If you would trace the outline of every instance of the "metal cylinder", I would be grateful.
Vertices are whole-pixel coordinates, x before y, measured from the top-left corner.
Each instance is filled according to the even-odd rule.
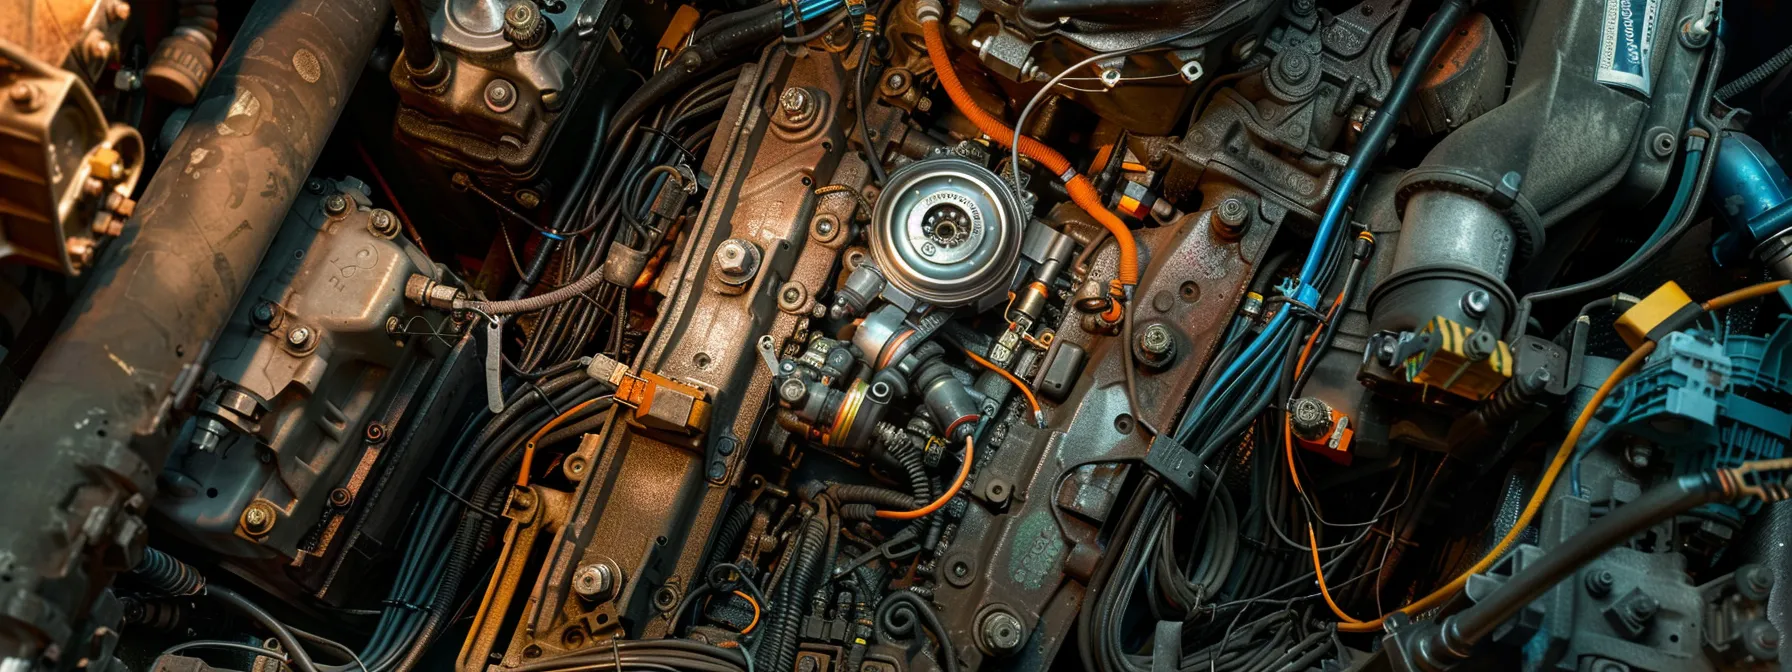
[[[1372,331],[1414,331],[1438,315],[1475,328],[1502,333],[1516,306],[1516,299],[1503,280],[1513,259],[1515,237],[1506,217],[1481,200],[1449,191],[1434,190],[1417,193],[1408,201],[1389,274],[1376,285],[1369,298]]]
[[[1007,289],[1018,266],[1023,224],[1016,199],[1000,177],[982,166],[962,158],[951,156],[916,161],[892,173],[873,215],[869,235],[876,265],[891,286],[912,298],[945,307],[964,306]]]
[[[427,14],[420,0],[391,0],[392,8],[397,20],[403,43],[403,61],[410,75],[420,86],[432,86],[441,80],[446,71],[435,43]]]
[[[0,613],[0,651],[24,656],[53,644],[69,655],[92,629],[87,603],[110,578],[108,557],[132,554],[142,544],[142,501],[150,496],[173,434],[167,412],[179,394],[191,388],[210,341],[231,310],[291,206],[347,101],[385,20],[387,0],[329,0],[305,3],[263,0],[250,9],[225,58],[120,237],[98,260],[69,320],[49,345],[0,423],[0,444],[14,449],[13,460],[0,476],[0,506],[9,513],[0,525],[0,548],[12,558],[11,604],[29,604],[28,611]]]

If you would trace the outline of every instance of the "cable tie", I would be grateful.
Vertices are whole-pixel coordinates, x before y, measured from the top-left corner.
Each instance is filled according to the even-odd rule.
[[[503,519],[502,515],[493,513],[477,506],[468,500],[444,486],[433,478],[424,479],[433,486],[439,489],[453,499],[461,504],[468,510],[474,513],[481,514],[499,521]]]
[[[551,417],[557,417],[561,415],[561,411],[538,385],[535,381],[527,381],[526,384],[527,389],[539,397],[551,412]]]

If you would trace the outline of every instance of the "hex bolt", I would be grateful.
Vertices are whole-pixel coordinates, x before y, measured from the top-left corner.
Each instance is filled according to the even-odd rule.
[[[265,326],[272,323],[277,314],[276,306],[271,302],[264,301],[255,305],[252,310],[251,317],[254,322],[259,325]]]
[[[1289,51],[1277,59],[1279,72],[1291,82],[1302,82],[1311,71],[1311,63],[1304,53],[1296,51]]]
[[[907,86],[908,82],[906,74],[902,72],[892,72],[885,78],[885,86],[890,90],[899,92]]]
[[[984,617],[980,624],[981,639],[992,654],[999,656],[1008,656],[1018,652],[1024,642],[1024,626],[1014,614],[1005,610],[994,610]]]
[[[608,565],[604,563],[591,563],[578,568],[573,580],[573,589],[576,594],[587,599],[596,599],[610,592],[614,583],[614,574]]]
[[[244,509],[240,518],[241,526],[246,533],[252,536],[263,536],[271,532],[276,518],[276,514],[272,505],[265,500],[257,499]]]
[[[517,98],[517,93],[513,85],[507,80],[499,78],[488,82],[484,92],[484,99],[489,109],[494,112],[501,113],[508,111],[515,105]]]
[[[1461,307],[1465,314],[1472,318],[1478,319],[1484,317],[1491,307],[1492,297],[1488,292],[1480,289],[1474,289],[1464,294],[1461,298]]]
[[[388,238],[397,234],[399,226],[396,218],[391,212],[381,209],[375,209],[369,217],[370,230],[376,234]]]
[[[1248,208],[1242,200],[1237,198],[1227,198],[1222,201],[1216,209],[1213,222],[1216,233],[1225,238],[1235,239],[1241,236],[1247,230],[1249,214]]]
[[[325,211],[329,216],[336,217],[345,214],[349,209],[349,201],[343,194],[333,194],[324,198],[323,205]]]
[[[723,283],[736,286],[745,284],[753,278],[758,269],[760,252],[754,244],[743,239],[731,238],[719,244],[714,255],[714,267],[718,277]]]
[[[1160,323],[1153,323],[1141,330],[1137,337],[1137,345],[1141,360],[1148,366],[1154,368],[1164,368],[1176,358],[1176,338],[1172,331],[1166,326]]]
[[[779,96],[779,105],[782,112],[782,118],[788,126],[799,127],[807,123],[815,116],[816,104],[814,95],[803,87],[791,87],[784,90]]]
[[[1615,576],[1608,570],[1602,569],[1588,572],[1584,578],[1585,588],[1590,595],[1596,597],[1604,597],[1610,593],[1615,582]]]
[[[302,349],[306,348],[311,342],[313,338],[313,332],[307,327],[303,326],[299,326],[288,331],[286,339],[288,344],[295,348]]]

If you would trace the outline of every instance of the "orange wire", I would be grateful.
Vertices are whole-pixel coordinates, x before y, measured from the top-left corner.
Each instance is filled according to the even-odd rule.
[[[913,520],[927,515],[941,508],[955,496],[962,488],[966,481],[973,461],[974,439],[967,436],[963,462],[955,480],[946,492],[929,504],[918,509],[906,511],[888,511],[880,510],[876,511],[876,516],[880,518],[900,520]]]
[[[1075,172],[1073,165],[1063,155],[1037,139],[1022,135],[1019,140],[1019,152],[1037,161],[1054,174],[1064,179],[1071,199],[1112,234],[1120,250],[1118,280],[1122,286],[1136,286],[1139,280],[1138,255],[1136,243],[1127,224],[1106,208],[1098,192],[1087,178]],[[941,84],[956,108],[996,144],[1006,147],[1014,142],[1015,130],[980,107],[959,79],[949,60],[949,55],[937,17],[921,20],[923,36],[929,57]]]
[[[1322,596],[1335,615],[1347,623],[1360,623],[1361,621],[1350,616],[1344,612],[1334,600],[1324,578],[1323,568],[1319,552],[1319,547],[1313,525],[1309,522],[1307,526],[1309,545],[1318,583]]]
[[[1041,405],[1033,391],[1022,381],[1010,372],[967,349],[961,348],[965,355],[974,362],[988,369],[1002,377],[1021,391],[1028,402],[1033,411],[1036,422],[1042,427],[1044,426],[1044,417]]]
[[[517,483],[518,488],[528,486],[532,462],[537,444],[546,434],[571,417],[599,401],[610,398],[606,396],[587,400],[576,405],[550,420],[534,433],[530,437],[525,445]]]
[[[731,593],[746,600],[753,607],[753,615],[750,622],[739,634],[745,635],[753,631],[756,627],[760,620],[761,614],[761,607],[753,598],[746,593],[740,590],[735,590]]]

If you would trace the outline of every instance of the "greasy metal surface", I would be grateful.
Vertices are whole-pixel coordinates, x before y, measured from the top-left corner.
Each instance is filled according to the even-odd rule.
[[[212,450],[200,447],[200,434],[175,449],[161,478],[169,487],[156,498],[155,508],[179,533],[222,555],[252,558],[274,557],[306,568],[330,550],[345,517],[398,427],[380,422],[397,412],[401,418],[435,357],[455,337],[442,320],[403,300],[403,283],[416,273],[440,280],[441,273],[410,241],[398,236],[399,222],[392,212],[368,209],[367,185],[348,179],[310,181],[210,354],[208,370],[219,378],[210,389],[195,392],[209,401],[225,394],[247,393],[257,402],[250,417],[208,414],[206,403],[191,424],[204,424],[225,436]],[[249,535],[236,523],[241,510],[257,500],[271,505],[278,517],[267,534]],[[288,341],[295,332],[311,334],[303,348]],[[406,333],[444,333],[406,344]],[[330,201],[348,206],[337,216],[327,211]]]
[[[1090,363],[1064,403],[1048,409],[1049,428],[1036,431],[1014,416],[987,459],[979,459],[976,482],[965,486],[976,495],[939,565],[947,580],[938,585],[935,602],[948,607],[940,613],[962,660],[974,665],[985,655],[976,646],[977,620],[987,607],[1002,606],[1016,613],[1031,637],[1016,662],[1016,669],[1042,668],[1051,662],[1080,609],[1091,569],[1109,541],[1096,535],[1111,515],[1125,467],[1109,464],[1087,467],[1058,480],[1069,469],[1092,460],[1137,460],[1149,446],[1143,431],[1118,432],[1116,418],[1130,415],[1124,391],[1125,351],[1118,337],[1092,336],[1079,326],[1080,314],[1069,312],[1057,331],[1059,341],[1077,343],[1090,353]],[[1189,215],[1175,226],[1140,231],[1141,265],[1147,269],[1136,294],[1136,328],[1159,323],[1171,328],[1185,354],[1160,372],[1141,367],[1136,384],[1147,422],[1158,428],[1172,427],[1181,410],[1178,402],[1154,403],[1150,400],[1185,400],[1216,347],[1278,225],[1270,223],[1256,225],[1235,243],[1214,236],[1210,210]],[[1209,204],[1245,194],[1229,183],[1207,184]],[[1111,277],[1117,255],[1110,246],[1096,259],[1094,277]],[[986,483],[1013,483],[1011,501],[990,497]],[[1068,527],[1059,530],[1051,506]],[[975,579],[957,585],[961,571]]]
[[[506,625],[504,617],[519,588],[531,578],[527,573],[538,544],[551,540],[566,522],[572,502],[572,494],[538,485],[513,489],[503,514],[510,519],[500,545],[501,551],[490,580],[484,588],[481,603],[472,615],[471,633],[456,662],[456,670],[484,670],[488,655]],[[580,623],[549,638],[562,644],[587,640],[591,624]],[[527,647],[528,632],[519,628],[513,635],[513,641]],[[613,629],[614,621],[607,617],[603,623]],[[597,437],[587,436],[586,443],[595,442]]]
[[[706,389],[716,403],[707,434],[696,443],[671,443],[626,423],[612,421],[588,477],[579,485],[570,522],[555,538],[519,626],[537,634],[530,643],[513,642],[502,658],[505,666],[563,655],[570,650],[562,639],[545,639],[591,609],[570,595],[571,579],[579,566],[612,561],[623,571],[614,607],[628,637],[664,637],[671,623],[659,605],[675,605],[690,587],[730,486],[738,481],[751,444],[766,414],[771,375],[752,348],[760,335],[782,341],[792,338],[814,306],[814,289],[829,281],[844,236],[825,242],[810,239],[811,221],[821,211],[847,222],[855,203],[848,198],[815,199],[812,188],[835,182],[855,186],[863,182],[863,164],[843,162],[847,116],[838,99],[823,97],[813,125],[797,130],[771,125],[765,115],[786,85],[806,85],[822,91],[842,91],[848,80],[830,54],[810,52],[797,57],[775,48],[744,74],[728,107],[703,171],[717,177],[696,229],[674,256],[654,290],[667,297],[637,367]],[[757,275],[743,294],[725,293],[705,285],[716,246],[728,238],[746,239],[766,251]],[[780,311],[778,298],[789,291],[802,294],[795,311]],[[711,468],[720,468],[721,478],[709,478]],[[717,448],[732,446],[725,456]]]
[[[293,200],[342,107],[382,25],[387,5],[379,0],[337,0],[299,4],[265,0],[252,9],[223,64],[118,241],[103,253],[61,333],[49,346],[0,424],[0,446],[9,467],[0,491],[0,508],[10,512],[0,530],[0,560],[11,577],[0,612],[0,655],[31,655],[79,633],[96,588],[133,559],[130,549],[143,540],[138,514],[152,492],[170,434],[164,411],[184,367],[204,355],[205,345],[229,312]]]
[[[398,137],[442,165],[508,182],[531,180],[559,136],[561,114],[576,105],[597,74],[598,55],[620,4],[612,0],[576,0],[560,3],[562,10],[540,14],[552,27],[545,42],[533,49],[520,49],[504,36],[502,13],[507,3],[440,0],[431,12],[430,26],[448,74],[442,83],[426,89],[415,84],[404,61],[395,62],[390,78],[403,103],[394,122]],[[508,87],[510,102],[496,105],[487,95],[493,86]],[[585,138],[572,141],[582,149]]]
[[[36,59],[60,67],[96,26],[102,28],[110,21],[109,6],[123,0],[2,0],[0,4],[0,42],[9,42]]]

